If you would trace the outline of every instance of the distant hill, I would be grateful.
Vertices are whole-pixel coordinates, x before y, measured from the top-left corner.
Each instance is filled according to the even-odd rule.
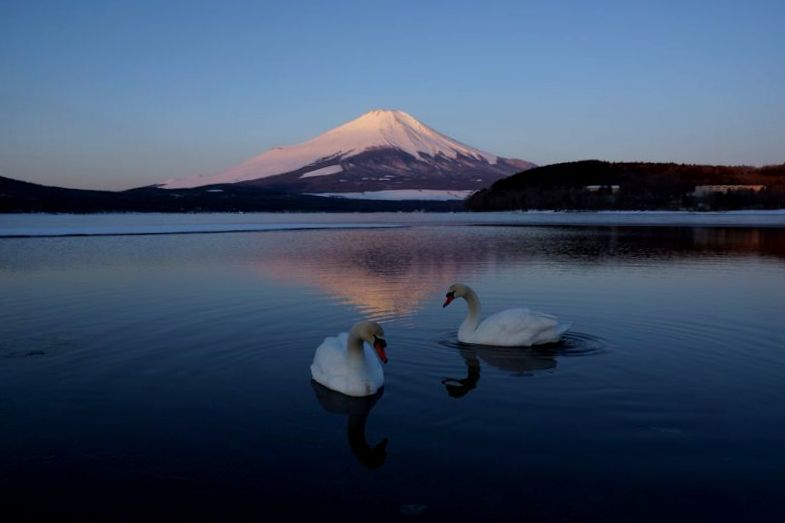
[[[632,209],[648,210],[667,209],[711,210],[785,208],[785,164],[764,167],[692,165],[668,163],[615,163],[593,160],[555,164],[531,169],[497,181],[489,188],[478,191],[466,200],[468,210],[481,211],[525,209],[563,209],[567,210]],[[704,187],[696,192],[702,186],[735,186],[731,187]]]
[[[95,213],[102,212],[262,212],[301,211],[322,212],[433,211],[541,209],[584,210],[619,209],[647,210],[664,209],[712,210],[785,208],[785,164],[765,167],[688,165],[665,163],[617,163],[590,160],[558,164],[531,169],[497,181],[489,188],[476,192],[465,201],[368,200],[324,197],[286,192],[244,183],[222,184],[203,187],[164,190],[156,187],[146,187],[119,192],[72,189],[46,186],[0,177],[0,213],[21,212]],[[724,194],[712,186],[735,186]],[[755,190],[737,190],[739,186],[763,186]],[[696,192],[696,187],[701,187],[705,190]]]
[[[77,213],[121,212],[266,212],[287,211],[338,212],[409,211],[421,210],[430,211],[451,211],[462,210],[464,204],[460,201],[376,201],[312,196],[287,193],[241,184],[216,185],[200,188],[169,190],[148,187],[118,192],[72,189],[39,185],[0,176],[0,213],[26,212]]]

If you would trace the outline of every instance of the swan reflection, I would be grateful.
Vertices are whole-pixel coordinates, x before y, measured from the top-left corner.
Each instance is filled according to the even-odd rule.
[[[552,369],[557,366],[554,350],[545,348],[529,349],[479,346],[475,345],[461,344],[458,349],[459,353],[463,359],[467,369],[467,374],[465,378],[446,378],[441,381],[450,397],[459,398],[464,396],[477,387],[480,378],[481,368],[481,361],[487,364],[516,376],[529,376],[536,372]]]
[[[350,449],[360,463],[372,470],[378,469],[384,464],[387,454],[386,449],[389,439],[385,438],[372,447],[368,444],[365,433],[368,416],[378,400],[383,394],[383,388],[373,395],[362,397],[351,397],[331,390],[312,380],[311,382],[317,399],[321,406],[328,412],[335,414],[347,414],[347,437]]]

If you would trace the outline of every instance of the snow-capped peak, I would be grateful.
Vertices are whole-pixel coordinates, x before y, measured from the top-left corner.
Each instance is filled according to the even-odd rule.
[[[273,148],[235,167],[214,175],[198,176],[165,181],[161,186],[165,188],[187,188],[213,184],[242,182],[264,178],[293,171],[328,160],[341,160],[352,157],[369,150],[390,148],[401,150],[421,160],[442,155],[453,160],[460,155],[491,164],[498,162],[496,156],[461,143],[425,125],[407,113],[397,110],[380,109],[370,111],[351,121],[298,145]]]
[[[484,159],[490,163],[495,163],[496,156],[465,145],[427,126],[403,111],[379,109],[368,112],[354,120],[325,133],[313,141],[325,139],[337,144],[355,145],[355,149],[366,150],[376,147],[390,147],[402,150],[422,160],[424,154],[435,156],[442,154],[450,158],[454,158],[461,154],[479,159]]]

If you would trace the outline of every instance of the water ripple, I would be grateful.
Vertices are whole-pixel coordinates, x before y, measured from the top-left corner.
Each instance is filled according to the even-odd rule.
[[[525,353],[546,354],[570,357],[588,356],[602,354],[608,350],[608,344],[603,338],[586,333],[570,331],[564,334],[559,342],[528,347],[504,347],[464,343],[457,340],[454,330],[445,331],[429,346],[461,350],[466,349],[471,349],[489,352],[494,351],[506,354]]]

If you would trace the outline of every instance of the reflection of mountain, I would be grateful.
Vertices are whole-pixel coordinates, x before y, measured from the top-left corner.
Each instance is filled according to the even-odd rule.
[[[375,319],[412,314],[431,296],[441,296],[443,289],[453,281],[468,278],[473,271],[545,260],[565,261],[576,264],[598,265],[645,258],[648,264],[659,259],[667,263],[677,259],[687,260],[720,255],[765,255],[785,258],[785,229],[629,227],[492,227],[460,227],[442,226],[393,229],[301,232],[263,251],[255,251],[247,260],[254,269],[269,278],[312,286],[357,306],[363,314]]]
[[[393,280],[359,267],[343,267],[326,271],[322,268],[305,265],[294,265],[282,259],[279,264],[265,264],[264,272],[277,279],[287,279],[318,287],[328,293],[356,306],[366,316],[373,319],[410,314],[420,308],[424,300],[446,285],[446,277],[435,269],[421,268],[409,276]]]
[[[475,388],[480,380],[481,360],[487,364],[517,376],[526,376],[538,371],[556,368],[557,363],[552,350],[546,349],[486,347],[475,345],[462,344],[459,351],[467,367],[467,376],[461,379],[445,378],[442,382],[450,396],[456,398],[462,397]]]
[[[362,464],[372,470],[380,467],[385,463],[388,439],[386,438],[372,448],[366,440],[365,431],[368,416],[378,400],[383,394],[383,388],[372,396],[360,397],[351,397],[331,390],[312,380],[312,383],[317,399],[322,407],[330,413],[347,415],[347,436],[349,445],[353,453]]]
[[[446,251],[435,251],[428,245],[423,245],[423,236],[413,230],[398,229],[394,236],[378,230],[352,231],[322,236],[323,242],[308,242],[291,246],[283,252],[272,253],[254,265],[255,269],[276,280],[293,281],[315,287],[356,306],[366,316],[373,319],[411,314],[421,307],[422,303],[454,280],[459,271],[458,262]]]

